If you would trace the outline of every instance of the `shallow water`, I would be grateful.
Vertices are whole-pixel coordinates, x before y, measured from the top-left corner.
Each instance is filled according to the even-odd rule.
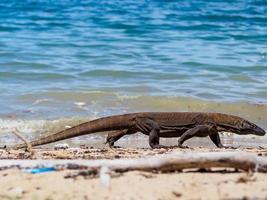
[[[229,2],[220,0],[211,2],[191,0],[187,1],[135,1],[131,0],[121,1],[93,0],[77,1],[62,0],[58,1],[43,0],[33,1],[4,1],[0,1],[0,105],[1,133],[8,133],[15,127],[19,127],[23,132],[38,134],[63,128],[68,124],[73,124],[96,117],[126,112],[149,111],[212,111],[229,113],[248,118],[267,129],[267,10],[266,0]]]

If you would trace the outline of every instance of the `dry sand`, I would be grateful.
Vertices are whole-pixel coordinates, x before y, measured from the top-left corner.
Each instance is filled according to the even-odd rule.
[[[214,169],[204,172],[189,170],[182,172],[170,172],[166,173],[154,172],[140,172],[112,173],[109,187],[96,176],[77,176],[77,170],[67,170],[37,174],[32,174],[24,172],[18,169],[0,170],[0,199],[47,199],[62,199],[66,200],[71,199],[154,199],[251,199],[267,199],[267,174],[261,173],[248,174],[244,172],[238,172],[232,169]],[[181,149],[177,148],[167,149],[158,149],[154,150],[146,148],[120,148],[116,149],[102,148],[73,148],[64,150],[35,149],[34,154],[27,153],[21,150],[8,152],[4,151],[0,151],[0,159],[103,159],[138,158],[153,155],[163,154],[173,152],[201,152],[224,151],[241,151],[252,152],[261,156],[267,156],[267,149],[261,148],[247,148],[235,150],[223,150],[212,148],[197,148]]]

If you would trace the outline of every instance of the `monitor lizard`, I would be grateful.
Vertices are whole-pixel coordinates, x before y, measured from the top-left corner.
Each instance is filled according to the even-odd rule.
[[[213,143],[220,148],[224,147],[220,141],[219,132],[223,131],[237,133],[235,134],[244,135],[251,134],[261,136],[265,135],[266,132],[262,128],[247,120],[237,116],[219,113],[195,112],[141,112],[139,113],[132,113],[105,117],[86,122],[50,135],[39,138],[30,142],[31,146],[37,146],[55,142],[58,141],[83,135],[108,131],[118,131],[108,135],[107,142],[111,146],[113,146],[115,142],[123,136],[140,132],[149,136],[149,144],[151,148],[159,148],[163,147],[159,142],[160,137],[179,137],[178,143],[178,147],[182,147],[183,143],[187,140],[193,137],[204,137],[209,136]],[[24,148],[28,146],[24,143],[5,148],[17,149]]]

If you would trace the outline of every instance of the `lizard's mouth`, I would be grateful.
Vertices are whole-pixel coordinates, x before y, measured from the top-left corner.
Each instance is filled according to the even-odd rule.
[[[257,127],[250,131],[250,134],[254,134],[260,136],[264,136],[266,134],[265,130],[259,127]]]
[[[238,131],[234,132],[241,135],[251,135],[264,136],[266,134],[265,130],[259,127],[255,127],[251,129],[236,130]]]

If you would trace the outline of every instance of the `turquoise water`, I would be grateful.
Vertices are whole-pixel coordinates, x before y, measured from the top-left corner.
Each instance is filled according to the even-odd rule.
[[[1,0],[0,5],[0,113],[3,129],[7,130],[23,122],[21,128],[41,133],[47,125],[43,120],[58,120],[63,124],[105,115],[134,111],[217,111],[239,115],[250,119],[267,128],[267,4],[266,0],[226,1],[183,0],[179,1],[147,0],[132,0],[116,1],[104,0],[96,1],[90,0],[80,1],[60,0],[56,1],[44,0]]]

